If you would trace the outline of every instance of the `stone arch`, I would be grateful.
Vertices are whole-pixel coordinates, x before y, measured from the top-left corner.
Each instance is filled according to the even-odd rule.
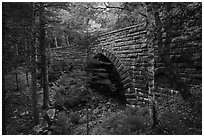
[[[162,67],[160,68],[156,68],[155,71],[155,78],[161,74],[168,76],[169,76],[169,74],[167,70],[165,69],[167,68]]]
[[[113,54],[109,49],[105,48],[99,48],[95,50],[93,57],[97,55],[97,54],[101,54],[108,58],[112,63],[116,69],[120,77],[121,81],[121,82],[123,85],[124,91],[125,89],[125,94],[131,90],[132,90],[132,85],[130,75],[126,67],[125,66],[115,54],[114,56],[114,52]]]
[[[174,82],[170,77],[168,71],[164,68],[157,68],[155,71],[155,80],[158,85],[162,87],[163,86],[170,88],[175,88],[175,83]]]

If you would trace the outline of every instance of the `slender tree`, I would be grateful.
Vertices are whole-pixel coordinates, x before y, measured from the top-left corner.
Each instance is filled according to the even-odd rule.
[[[31,86],[32,96],[33,108],[33,112],[34,122],[33,120],[34,125],[37,125],[39,122],[39,115],[38,108],[37,91],[37,72],[36,67],[37,67],[36,63],[37,55],[36,41],[36,39],[37,41],[36,36],[34,32],[35,32],[35,14],[34,14],[36,9],[35,8],[33,3],[31,3],[32,11],[32,30],[31,39],[32,37],[31,42]]]
[[[43,3],[40,3],[40,10],[39,8],[40,14],[39,13],[40,23],[39,25],[40,29],[40,34],[39,43],[41,58],[41,73],[42,81],[44,82],[42,82],[44,94],[43,108],[46,109],[50,108],[49,107],[49,99],[48,78],[48,73],[46,51],[46,42],[45,38],[46,40],[45,24],[46,26],[45,22],[44,7]]]
[[[154,32],[153,25],[152,15],[148,10],[148,5],[146,5],[146,28],[147,32],[148,46],[148,71],[147,69],[148,77],[148,90],[149,94],[150,110],[150,115],[152,118],[152,128],[155,128],[157,126],[158,122],[156,111],[156,107],[155,94],[155,87],[154,74],[155,76],[154,70],[155,72],[154,65],[155,61],[154,60],[154,50],[153,37],[154,39],[153,30]]]
[[[29,81],[29,76],[28,69],[30,60],[30,56],[28,48],[27,40],[25,40],[25,44],[26,58],[26,78],[27,86],[30,86]]]
[[[37,125],[39,122],[39,117],[38,108],[37,93],[37,79],[36,74],[37,76],[36,65],[36,46],[33,41],[32,46],[31,52],[32,56],[31,54],[32,57],[31,60],[32,64],[31,71],[31,85],[32,93],[33,109],[34,125]]]
[[[57,37],[54,37],[55,47],[58,48],[58,44]]]
[[[6,74],[5,68],[5,64],[3,61],[2,66],[2,134],[5,135],[6,135],[6,126],[7,128],[6,121],[6,97],[5,82],[5,74],[6,76],[5,72]]]
[[[19,90],[18,81],[18,46],[16,42],[15,47],[15,72],[16,86],[16,90]]]
[[[7,127],[6,122],[6,97],[5,82],[6,71],[5,58],[5,30],[6,28],[5,23],[5,19],[4,13],[3,16],[1,17],[3,18],[2,21],[2,29],[3,27],[2,32],[2,55],[3,59],[2,64],[2,134],[5,135],[6,135],[6,125]],[[3,4],[3,13],[6,11],[5,10],[5,8]]]

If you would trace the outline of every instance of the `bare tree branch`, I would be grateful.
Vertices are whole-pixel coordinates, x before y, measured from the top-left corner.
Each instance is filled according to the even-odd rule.
[[[108,8],[104,7],[95,7],[91,6],[92,9],[96,9],[99,10],[97,9],[105,10]]]
[[[122,7],[116,7],[107,5],[105,1],[104,4],[106,7],[107,8],[112,8],[124,10],[126,8]]]
[[[126,10],[127,11],[132,15],[132,12],[128,9],[124,7],[120,7],[112,6],[107,5],[105,1],[104,3],[105,7],[95,7],[91,6],[92,9],[96,9],[105,10],[109,8],[114,9]],[[137,13],[146,18],[147,18],[147,15],[144,13],[137,11]]]

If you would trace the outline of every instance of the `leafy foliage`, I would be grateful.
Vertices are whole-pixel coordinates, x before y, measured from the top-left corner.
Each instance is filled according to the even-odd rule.
[[[154,129],[152,134],[171,134],[175,135],[192,134],[200,134],[202,125],[201,123],[202,119],[201,104],[201,98],[199,98],[200,95],[201,97],[201,92],[199,88],[193,88],[189,89],[192,91],[193,90],[194,97],[195,96],[199,97],[198,98],[194,100],[194,106],[192,106],[192,104],[188,102],[186,102],[179,96],[173,98],[171,97],[160,97],[156,99],[157,103],[157,110],[159,122],[158,126]]]
[[[117,135],[126,135],[135,134],[139,134],[145,130],[149,124],[146,118],[144,118],[148,116],[145,114],[145,110],[144,112],[139,112],[137,109],[133,108],[127,108],[126,110],[122,110],[118,112],[112,113],[104,119],[102,124],[94,130],[94,134],[98,134]]]
[[[53,134],[56,135],[69,135],[71,133],[71,129],[70,126],[71,128],[71,123],[69,118],[68,117],[65,112],[60,112],[62,113],[59,113],[55,121],[55,125],[52,127],[53,131]]]
[[[8,75],[6,77],[5,81],[6,85],[5,86],[6,90],[11,92],[16,90],[16,81],[15,77],[17,76],[15,76],[17,72],[18,77],[17,81],[18,85],[20,91],[22,91],[26,89],[28,84],[27,83],[25,70],[22,68],[18,68],[16,73],[15,70],[12,71],[8,73]],[[29,77],[29,81],[27,82],[30,82],[30,76],[27,77]]]
[[[79,124],[80,117],[79,113],[75,112],[71,112],[69,115],[70,119],[70,123],[71,122],[75,124]]]
[[[86,89],[85,85],[86,84],[83,80],[87,78],[84,76],[79,74],[79,73],[83,74],[85,72],[79,71],[74,71],[76,72],[72,72],[72,74],[66,74],[62,75],[60,79],[57,82],[60,87],[61,88],[58,88],[56,97],[56,101],[54,105],[57,109],[71,108],[77,105],[78,106],[81,102],[83,106],[85,101],[86,102],[87,87]],[[75,77],[70,77],[73,76]]]

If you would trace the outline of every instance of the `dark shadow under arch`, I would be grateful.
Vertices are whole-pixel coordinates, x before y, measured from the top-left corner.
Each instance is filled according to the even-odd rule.
[[[126,68],[123,64],[114,54],[109,51],[105,49],[101,49],[103,50],[97,50],[99,51],[95,53],[94,56],[92,56],[93,59],[98,61],[105,62],[105,64],[103,64],[103,63],[98,66],[101,66],[102,68],[106,68],[106,71],[107,69],[109,73],[109,77],[114,84],[116,85],[118,93],[122,97],[121,100],[125,100],[124,102],[126,103],[126,99],[125,94],[131,89],[132,85],[131,81],[130,76]]]
[[[176,86],[174,82],[170,77],[168,71],[164,68],[159,69],[155,70],[155,81],[157,85],[163,88],[167,88],[176,89]]]
[[[132,90],[133,86],[132,87],[132,82],[130,76],[130,75],[126,67],[119,59],[120,58],[116,58],[118,57],[112,53],[114,52],[112,52],[108,49],[106,48],[100,49],[102,48],[98,48],[95,53],[95,55],[100,54],[101,54],[108,58],[114,66],[119,74],[120,77],[125,91],[127,92],[131,90]]]

